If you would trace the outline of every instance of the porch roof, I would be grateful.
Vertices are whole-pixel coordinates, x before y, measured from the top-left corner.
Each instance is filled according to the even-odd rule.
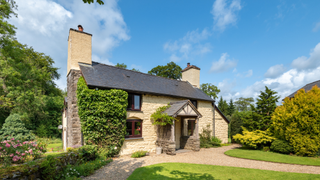
[[[168,105],[170,105],[170,108],[166,109],[163,113],[167,113],[168,115],[173,117],[182,116],[192,116],[201,118],[202,116],[195,106],[192,104],[190,100],[184,100],[182,101],[172,102]]]

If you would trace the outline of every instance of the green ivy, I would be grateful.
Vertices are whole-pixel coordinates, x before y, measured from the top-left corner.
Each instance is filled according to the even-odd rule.
[[[172,125],[174,120],[176,120],[175,118],[170,116],[166,113],[163,113],[165,110],[171,107],[170,105],[166,105],[168,106],[163,106],[158,108],[155,113],[154,112],[151,116],[152,121],[153,119],[153,125],[159,125],[164,126],[168,124]]]
[[[123,144],[126,130],[126,110],[128,102],[127,101],[128,95],[126,91],[113,89],[109,90],[97,90],[88,88],[83,77],[80,77],[77,85],[78,113],[80,118],[81,124],[81,129],[83,133],[85,143],[89,145],[97,145],[101,147],[114,147],[118,154]]]

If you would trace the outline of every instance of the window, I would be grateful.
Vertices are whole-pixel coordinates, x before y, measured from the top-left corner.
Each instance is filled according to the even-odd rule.
[[[192,136],[194,131],[195,125],[195,120],[188,120],[188,134],[186,135],[191,136]]]
[[[197,100],[190,100],[193,105],[197,108]]]
[[[127,110],[139,110],[140,112],[141,108],[141,95],[135,94],[129,94],[128,97],[128,105]]]
[[[142,120],[130,119],[131,120],[127,120],[126,125],[126,135],[125,137],[127,138],[142,137]]]

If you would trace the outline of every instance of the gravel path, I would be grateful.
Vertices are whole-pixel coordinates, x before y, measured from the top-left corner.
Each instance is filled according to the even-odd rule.
[[[193,152],[193,151],[182,153],[177,154],[173,156],[162,154],[160,155],[152,154],[148,156],[140,158],[132,158],[129,156],[124,156],[116,159],[112,162],[106,166],[98,170],[92,175],[84,178],[86,180],[113,180],[117,179],[122,180],[127,179],[132,173],[135,169],[144,166],[161,163],[172,162],[203,164],[214,165],[229,166],[249,168],[267,170],[303,173],[320,174],[320,166],[312,166],[296,165],[288,164],[276,163],[261,161],[243,159],[226,156],[224,153],[226,151],[235,148],[240,147],[240,145],[233,144],[233,145],[216,148],[202,149],[198,152]]]

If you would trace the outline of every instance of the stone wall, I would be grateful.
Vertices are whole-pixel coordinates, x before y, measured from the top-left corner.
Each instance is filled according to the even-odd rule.
[[[67,143],[66,147],[70,147],[74,145],[82,145],[81,130],[80,119],[78,115],[77,99],[76,95],[77,85],[78,80],[81,75],[80,71],[78,70],[70,70],[70,73],[68,74],[67,81],[67,101],[68,105],[67,122]]]
[[[199,133],[202,133],[202,130],[208,126],[206,125],[210,125],[210,129],[214,130],[213,129],[213,107],[211,102],[203,101],[198,101],[198,110],[201,114],[202,116],[203,117],[199,119]],[[213,131],[212,134],[213,136]]]
[[[215,110],[215,136],[222,140],[222,143],[228,143],[228,124],[217,110]]]
[[[200,140],[191,136],[190,137],[188,136],[182,136],[180,142],[181,140],[181,148],[186,149],[192,150],[195,151],[199,151],[200,149]]]

